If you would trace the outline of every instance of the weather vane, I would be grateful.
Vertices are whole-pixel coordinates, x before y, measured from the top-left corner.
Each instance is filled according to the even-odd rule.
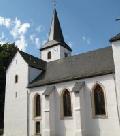
[[[53,7],[55,10],[56,6],[56,0],[52,0]]]

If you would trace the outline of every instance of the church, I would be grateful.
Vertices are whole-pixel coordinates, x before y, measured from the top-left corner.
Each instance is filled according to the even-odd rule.
[[[56,9],[54,9],[52,21],[50,29],[48,41],[41,47],[40,52],[40,58],[35,57],[22,51],[18,51],[15,55],[7,70],[6,75],[6,87],[4,119],[4,136],[120,136],[120,33],[110,39],[110,46],[72,56],[72,50],[70,46],[65,42]]]

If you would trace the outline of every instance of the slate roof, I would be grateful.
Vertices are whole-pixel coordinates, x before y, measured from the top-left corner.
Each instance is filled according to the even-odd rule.
[[[108,41],[113,42],[120,40],[120,33],[110,39],[110,40]]]
[[[66,47],[69,51],[73,51],[72,50],[65,42],[59,42],[55,40],[53,40],[48,42],[39,50],[41,51],[45,49],[50,48],[54,46],[60,45],[64,47],[65,49]]]
[[[68,81],[77,79],[81,79],[91,77],[103,75],[114,73],[114,67],[113,56],[112,47],[105,47],[107,48],[102,48],[97,50],[84,53],[78,55],[72,56],[62,59],[56,61],[48,62],[47,64],[46,71],[42,72],[33,82],[28,85],[29,88],[36,87],[40,86],[53,84],[55,83]]]
[[[22,51],[19,51],[19,52],[28,65],[34,68],[44,70],[46,69],[46,62],[38,58],[26,53]]]

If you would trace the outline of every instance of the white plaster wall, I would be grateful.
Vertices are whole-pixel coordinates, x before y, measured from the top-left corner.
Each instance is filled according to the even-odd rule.
[[[114,62],[115,68],[115,79],[116,87],[117,97],[118,103],[119,115],[120,117],[120,40],[112,43],[113,55]]]
[[[42,95],[45,89],[45,87],[39,87],[41,88],[36,88],[31,91],[33,92],[30,92],[30,100],[29,103],[30,103],[29,107],[30,105],[29,109],[30,113],[29,114],[29,126],[30,136],[34,136],[35,134],[35,123],[36,119],[34,117],[34,96],[37,94],[39,94],[41,98],[41,118],[38,119],[40,122],[41,133],[43,134],[44,124],[43,120],[44,116],[45,102],[45,100],[44,95]]]
[[[43,71],[35,68],[29,67],[29,75],[28,73],[29,82],[30,82],[36,78],[36,77]]]
[[[85,96],[86,115],[86,136],[114,136],[112,135],[119,136],[120,134],[120,127],[118,115],[117,106],[116,98],[115,87],[114,75],[108,75],[106,76],[98,77],[90,79],[89,79],[86,81]],[[103,87],[105,95],[106,101],[106,107],[107,117],[105,118],[94,118],[93,112],[91,107],[93,107],[91,97],[92,89],[96,81],[98,81]]]
[[[56,136],[55,131],[55,123],[56,119],[55,121],[56,108],[56,104],[55,99],[54,99],[56,95],[55,96],[56,89],[53,93],[52,91],[52,94],[51,94],[49,99],[50,103],[50,126],[51,134],[52,136]]]
[[[62,46],[58,45],[44,50],[42,51],[41,52],[41,59],[47,61],[47,62],[57,60],[65,57],[65,54],[63,53],[67,53],[69,57],[71,54],[71,52],[67,49]],[[47,59],[47,55],[50,50],[51,52],[51,59]]]
[[[41,59],[47,61],[47,62],[56,60],[60,59],[60,45],[58,45],[44,50],[42,51],[41,52]],[[50,50],[51,52],[51,59],[47,59],[47,55]]]
[[[71,56],[71,51],[70,51],[62,46],[60,46],[60,58],[65,58],[65,53],[69,54],[67,55],[70,56]]]
[[[30,107],[29,119],[30,123],[29,121],[30,126],[29,124],[30,128],[29,126],[30,135],[32,136],[35,135],[35,124],[36,120],[40,121],[41,127],[40,125],[41,129],[41,133],[43,136],[43,132],[45,128],[46,127],[44,122],[45,122],[45,115],[44,113],[46,110],[50,110],[50,120],[51,124],[47,123],[49,124],[46,123],[48,125],[47,128],[51,127],[50,128],[51,132],[50,132],[52,136],[56,136],[55,133],[55,98],[54,100],[55,96],[54,92],[51,94],[49,98],[50,102],[50,109],[49,109],[49,105],[45,105],[45,103],[48,104],[44,101],[47,101],[45,100],[45,96],[43,94],[44,90],[45,92],[46,87],[42,87],[40,88],[36,88],[31,91],[30,92],[30,105],[29,109]],[[34,115],[34,96],[37,94],[39,94],[41,98],[41,117],[39,118],[35,118]]]
[[[91,78],[86,79],[82,80],[85,81],[86,85],[84,91],[84,92],[82,95],[83,99],[82,101],[83,103],[79,106],[83,105],[85,106],[80,108],[82,112],[81,117],[81,126],[84,132],[85,136],[114,136],[112,135],[119,136],[120,134],[120,127],[119,123],[117,107],[115,89],[115,84],[114,79],[112,74],[107,75]],[[58,136],[75,136],[76,124],[75,126],[76,121],[75,119],[76,114],[74,106],[75,100],[75,96],[73,92],[71,92],[74,85],[76,81],[70,81],[72,82],[67,82],[63,83],[55,84],[56,88],[55,96],[54,98],[55,100],[51,106],[54,105],[53,108],[50,108],[51,117],[51,121],[53,118],[53,122],[55,118],[55,135]],[[100,83],[104,88],[106,98],[106,102],[107,118],[93,118],[92,107],[91,99],[91,95],[92,89],[96,82],[96,81]],[[67,117],[62,119],[61,120],[60,109],[60,99],[61,91],[65,88],[67,88],[71,93],[72,99],[72,117],[68,118]],[[31,98],[34,94],[34,93],[38,92],[41,94],[46,89],[45,85],[44,87],[32,88],[31,91]],[[32,120],[32,116],[31,113],[33,112],[30,112],[31,117],[30,119],[32,123],[30,123],[31,125],[30,130],[33,131],[34,125],[34,120]],[[43,110],[44,108],[44,98],[42,95],[42,112]],[[42,122],[42,129],[44,129],[44,122]],[[44,113],[43,111],[42,113],[42,118],[44,117]],[[31,101],[31,105],[32,105],[32,99]],[[33,108],[30,106],[31,110]],[[79,81],[83,81],[81,80],[76,80]],[[53,113],[53,117],[52,115]]]
[[[5,111],[4,116],[5,114],[4,126],[4,136],[27,136],[27,91],[26,87],[28,83],[28,66],[23,59],[19,53],[20,52],[18,52],[13,59],[7,71],[6,76],[6,86],[5,103]],[[15,77],[16,73],[18,76],[18,83],[15,83]],[[17,96],[16,98],[16,94],[17,92]]]

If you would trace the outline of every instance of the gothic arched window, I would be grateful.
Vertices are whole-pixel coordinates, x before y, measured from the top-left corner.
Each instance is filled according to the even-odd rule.
[[[93,91],[94,105],[94,111],[96,116],[99,115],[97,116],[102,115],[106,115],[105,106],[105,99],[104,92],[102,88],[99,84],[95,84],[97,85],[95,86]]]
[[[47,55],[47,59],[51,59],[51,51],[49,51]]]
[[[40,95],[37,94],[35,97],[34,106],[35,106],[34,110],[35,108],[35,112],[33,113],[35,113],[35,117],[41,116],[41,108]]]
[[[65,117],[70,116],[72,116],[71,101],[71,98],[70,93],[66,88],[63,92],[63,96],[62,94],[63,100],[63,114]]]

